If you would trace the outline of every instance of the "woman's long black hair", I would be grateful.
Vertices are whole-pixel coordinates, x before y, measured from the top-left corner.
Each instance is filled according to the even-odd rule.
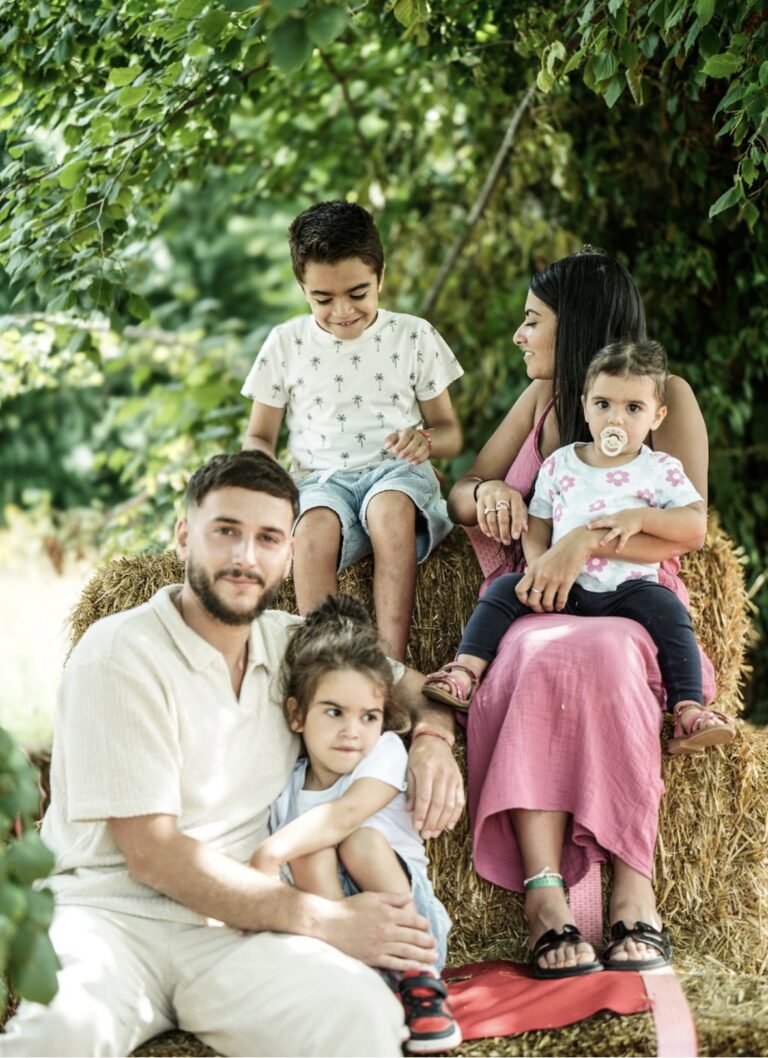
[[[553,386],[555,406],[561,446],[590,439],[584,418],[581,397],[587,366],[595,354],[606,345],[624,339],[638,342],[646,337],[645,313],[639,292],[628,270],[614,258],[602,252],[586,247],[581,251],[555,262],[532,276],[530,291],[557,314]]]

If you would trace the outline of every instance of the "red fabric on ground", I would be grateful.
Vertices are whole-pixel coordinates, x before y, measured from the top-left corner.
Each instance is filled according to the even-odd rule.
[[[619,1014],[631,1014],[649,1011],[652,1005],[639,974],[613,971],[606,971],[552,981],[533,979],[527,966],[505,961],[496,961],[443,970],[443,976],[447,984],[452,1008],[465,1040],[518,1034],[528,1031],[562,1027],[585,1019],[604,1008]]]

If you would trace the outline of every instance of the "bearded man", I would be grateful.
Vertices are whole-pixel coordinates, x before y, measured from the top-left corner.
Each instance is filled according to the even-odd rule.
[[[373,966],[397,970],[421,967],[436,957],[425,919],[406,909],[411,897],[366,893],[335,903],[298,890],[247,866],[254,848],[266,837],[270,804],[284,787],[299,751],[299,741],[284,721],[278,687],[279,667],[290,630],[302,619],[267,607],[290,565],[297,493],[290,476],[261,451],[216,456],[193,474],[186,493],[186,513],[176,525],[177,550],[186,567],[184,584],[161,588],[145,605],[101,619],[84,634],[65,667],[54,729],[51,802],[41,832],[56,856],[55,872],[48,882],[58,905],[50,935],[60,960],[59,991],[49,1007],[25,1001],[0,1040],[0,1055],[125,1055],[155,1034],[179,1025],[224,1055],[399,1055],[403,1032],[403,1010]],[[463,803],[462,782],[450,751],[452,717],[419,699],[420,676],[395,664],[398,696],[417,713],[424,734],[410,752],[415,821],[427,837],[456,822]]]

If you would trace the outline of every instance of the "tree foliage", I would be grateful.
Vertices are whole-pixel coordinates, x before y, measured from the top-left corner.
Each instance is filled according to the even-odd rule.
[[[460,234],[469,236],[430,313],[468,372],[456,400],[467,434],[467,452],[445,468],[450,476],[461,471],[526,382],[511,340],[531,270],[590,241],[622,256],[646,298],[651,332],[668,346],[674,367],[693,383],[706,414],[712,445],[712,499],[728,529],[749,553],[754,574],[767,563],[765,463],[768,427],[755,412],[765,392],[767,239],[761,219],[767,170],[768,26],[764,0],[608,0],[535,5],[518,0],[369,2],[350,7],[319,1],[180,0],[163,6],[144,0],[0,0],[0,142],[3,148],[0,259],[6,271],[6,327],[0,342],[3,363],[0,466],[14,482],[38,467],[66,467],[71,485],[57,479],[62,504],[73,502],[78,468],[104,510],[113,549],[124,549],[158,534],[158,517],[168,523],[170,498],[192,464],[216,448],[237,445],[247,418],[239,387],[268,326],[303,308],[285,254],[285,229],[294,212],[321,198],[352,196],[377,213],[388,251],[386,304],[418,312],[439,266]],[[530,86],[537,86],[486,207],[469,234],[465,228],[512,116]],[[59,399],[67,429],[40,429]]]

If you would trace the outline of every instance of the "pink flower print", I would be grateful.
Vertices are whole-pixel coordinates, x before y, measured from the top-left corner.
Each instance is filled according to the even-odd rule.
[[[666,473],[666,480],[673,486],[678,486],[684,483],[684,476],[680,469],[676,467],[670,467]]]
[[[563,513],[564,508],[562,504],[558,504],[554,509],[553,514],[553,521],[558,522],[561,520]]]
[[[657,505],[654,494],[650,489],[641,489],[636,491],[635,496],[639,499],[644,500],[652,507],[656,507]]]
[[[542,465],[542,471],[546,471],[551,477],[554,473],[555,465],[555,461],[553,456],[551,456],[546,459]]]
[[[608,565],[608,560],[602,557],[594,556],[589,558],[584,567],[586,572],[594,574],[599,574]]]
[[[643,574],[638,570],[634,570],[629,573],[625,579],[627,581],[634,580],[638,580],[643,578]]]
[[[620,487],[628,482],[630,477],[628,472],[623,470],[617,470],[613,471],[609,471],[606,475],[606,479],[607,483]]]
[[[598,499],[590,504],[588,508],[588,512],[594,513],[600,511],[604,509],[606,505],[604,500]]]
[[[568,475],[562,475],[559,481],[559,485],[562,491],[565,492],[567,491],[575,485],[575,477]]]
[[[552,503],[553,499],[554,499],[555,493],[554,489],[550,488],[548,491],[548,498],[550,503]]]
[[[658,459],[658,464],[662,464],[667,462],[669,457],[668,454],[662,454]]]

